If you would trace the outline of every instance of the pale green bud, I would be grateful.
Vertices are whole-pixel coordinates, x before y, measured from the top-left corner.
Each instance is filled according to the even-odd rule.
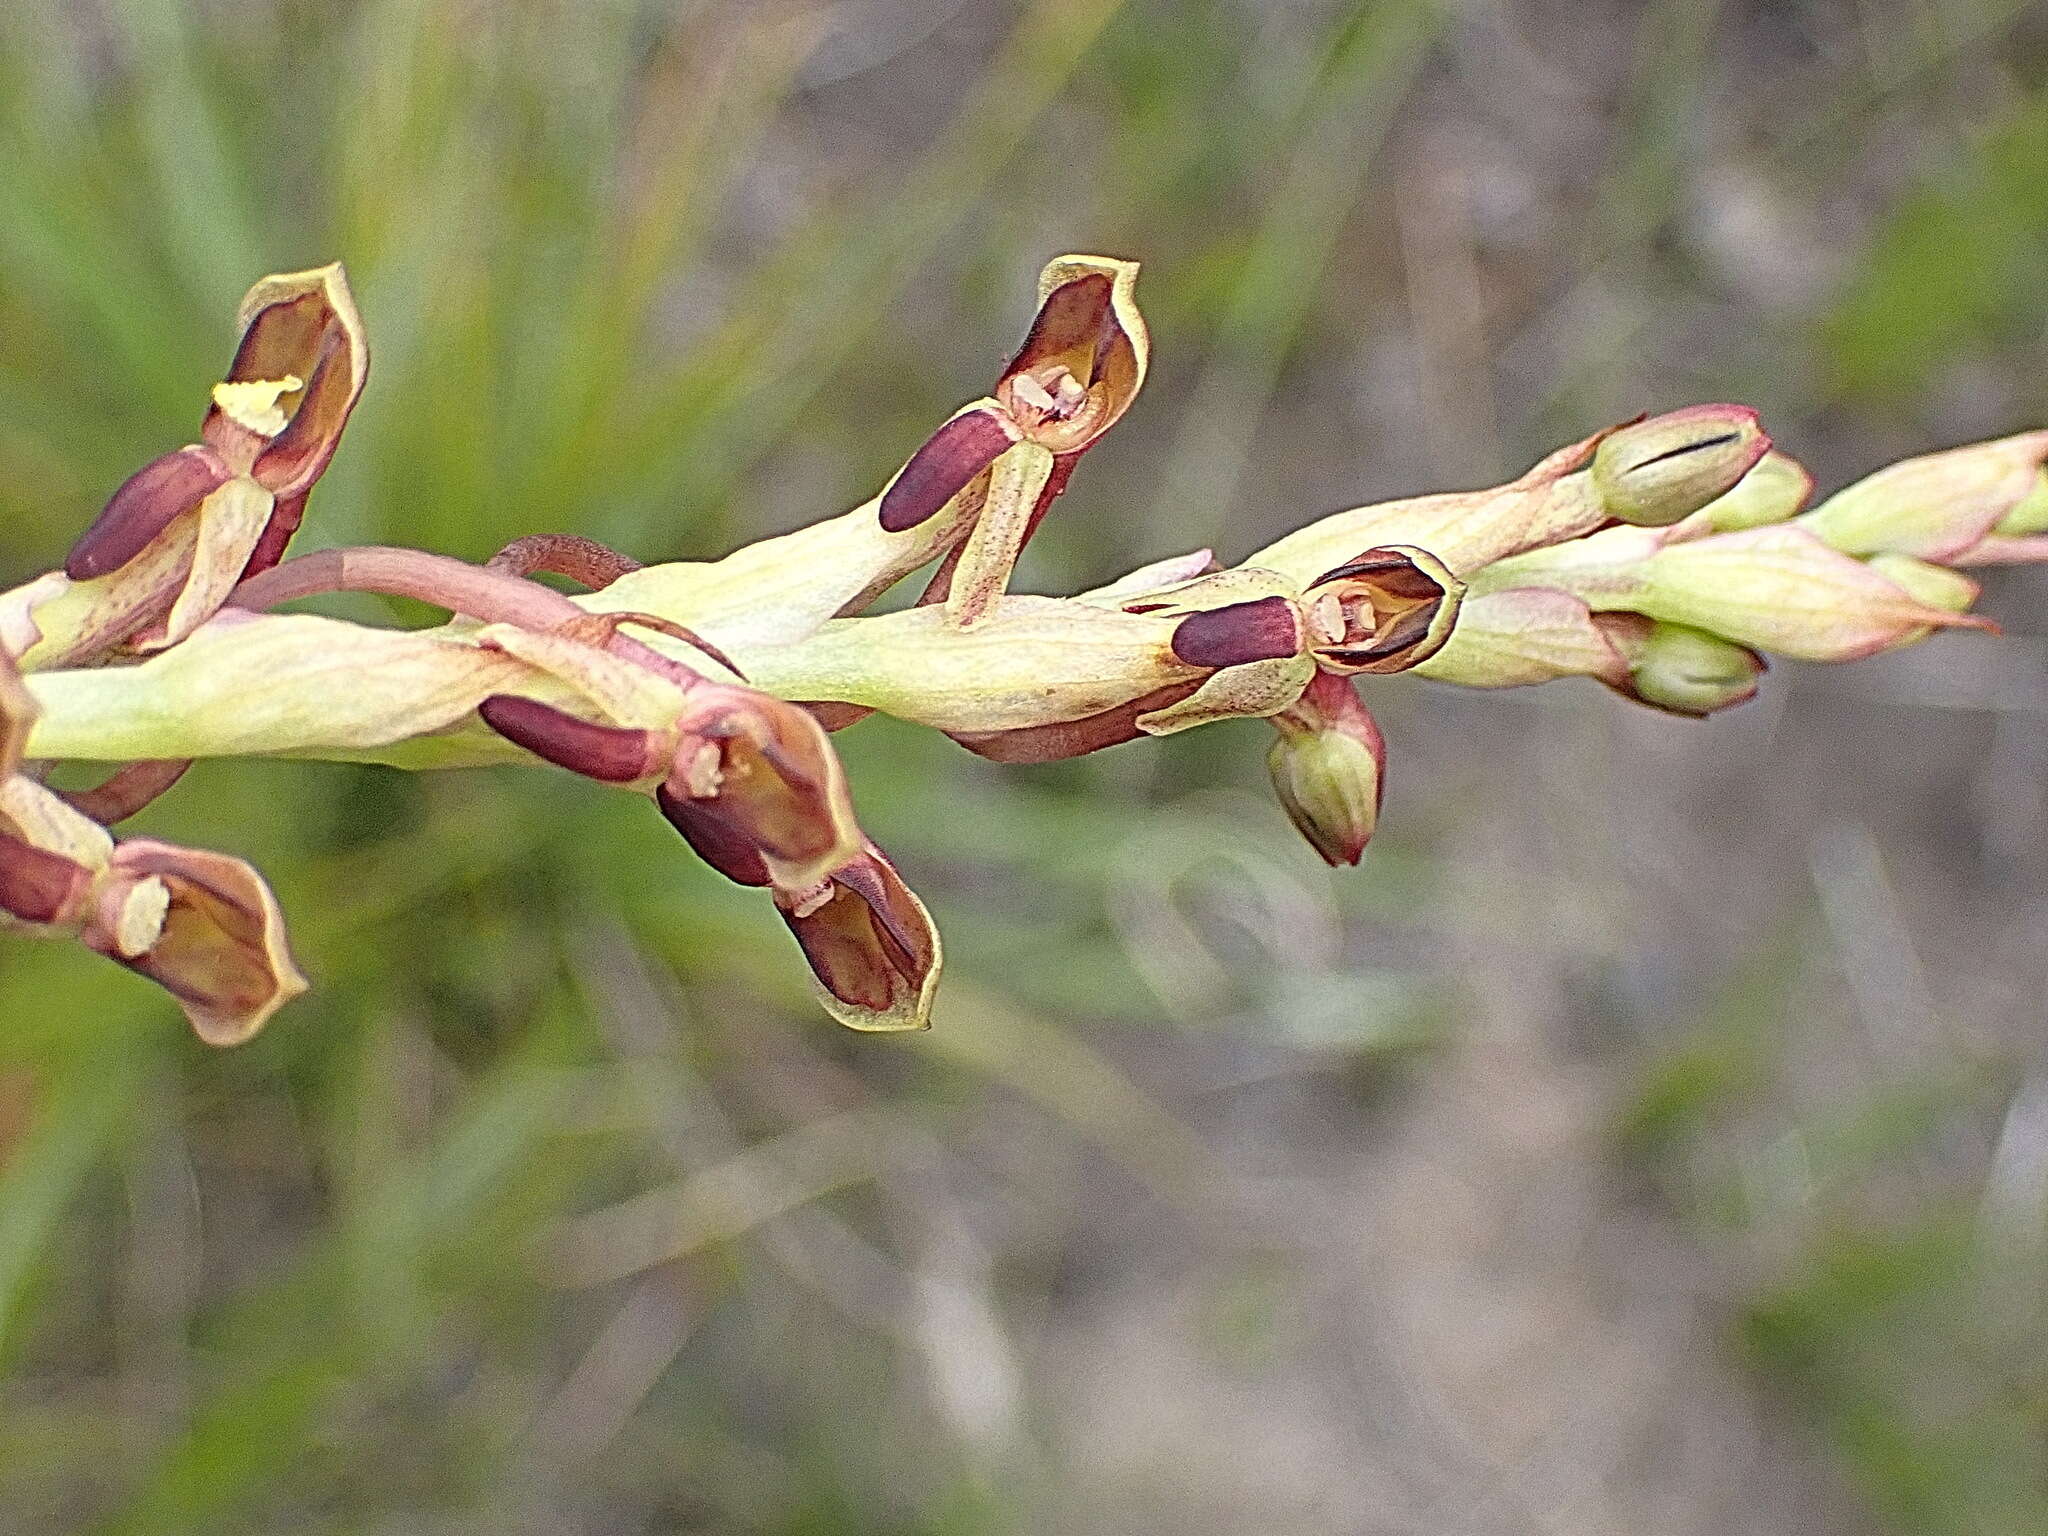
[[[1766,665],[1764,659],[1746,647],[1690,626],[1649,620],[1632,613],[1603,614],[1599,621],[1628,663],[1628,679],[1616,689],[1639,702],[1676,714],[1700,718],[1748,700],[1754,695]]]
[[[1773,447],[1731,490],[1711,501],[1696,514],[1718,533],[1780,523],[1796,515],[1814,492],[1814,475],[1799,461]]]
[[[1690,624],[1744,645],[1802,659],[1836,661],[1867,656],[1944,625],[1988,626],[1984,621],[1928,605],[1865,563],[1832,551],[1802,527],[1788,524],[1671,543],[1646,563],[1641,591],[1624,607],[1675,623]]]
[[[2030,491],[1993,527],[1993,532],[2002,537],[2023,537],[2048,532],[2048,470],[2038,470]]]
[[[1590,676],[1618,687],[1627,680],[1627,666],[1583,599],[1559,588],[1523,585],[1468,596],[1446,647],[1413,670],[1417,675],[1462,686],[1484,688],[1526,686],[1572,676]]]
[[[1507,585],[1550,586],[1572,593],[1596,612],[1631,612],[1708,631],[1744,646],[1810,660],[1848,660],[1878,652],[1944,624],[1989,627],[1982,621],[1923,603],[1864,562],[1832,550],[1797,522],[1708,535],[1695,534],[1693,524],[1661,530],[1619,527],[1510,560],[1474,576],[1475,590],[1483,594]]]
[[[1770,449],[1770,441],[1752,408],[1714,403],[1686,408],[1618,429],[1601,440],[1590,465],[1591,483],[1606,512],[1624,522],[1644,526],[1664,526],[1677,522],[1733,489]]]
[[[1908,459],[1889,466],[1840,491],[1800,519],[1800,524],[1835,550],[1859,556],[1890,552],[1948,564],[1968,555],[1986,536],[2017,533],[2000,525],[2015,517],[2028,524],[2044,516],[2041,467],[2048,454],[2048,431],[2035,431]]]
[[[1268,753],[1267,766],[1274,788],[1290,821],[1323,859],[1332,866],[1356,864],[1375,829],[1384,790],[1385,740],[1348,679],[1322,672],[1295,705],[1271,717],[1279,733]]]
[[[1874,556],[1867,562],[1872,569],[1904,590],[1917,601],[1949,613],[1963,614],[1973,606],[1981,590],[1979,583],[1957,571],[1909,556],[1886,553]]]

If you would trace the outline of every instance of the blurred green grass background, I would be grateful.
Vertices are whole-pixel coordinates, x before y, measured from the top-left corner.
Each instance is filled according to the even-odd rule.
[[[1838,670],[1783,667],[1759,704],[1705,727],[1635,714],[1589,686],[1489,698],[1393,680],[1373,694],[1394,748],[1389,814],[1362,871],[1326,875],[1263,797],[1260,731],[1225,727],[1051,767],[1004,771],[881,719],[841,737],[863,815],[940,917],[951,968],[935,1031],[908,1042],[848,1038],[815,1014],[773,915],[693,862],[643,805],[549,775],[205,764],[138,825],[252,858],[277,884],[315,990],[244,1050],[206,1052],[142,982],[60,946],[0,945],[0,1531],[669,1532],[2030,1532],[2048,1529],[2048,1109],[2043,585],[2017,572],[1988,593],[2005,630]],[[2017,0],[1598,4],[1197,0],[521,0],[17,0],[0,18],[0,572],[46,569],[127,471],[192,434],[240,292],[261,272],[346,260],[375,351],[371,384],[298,547],[381,539],[479,558],[524,532],[574,529],[651,559],[707,555],[863,500],[952,405],[985,390],[1026,319],[1037,266],[1065,249],[1140,257],[1157,366],[1139,408],[1087,462],[1025,573],[1053,591],[1208,542],[1229,557],[1335,506],[1504,477],[1556,442],[1643,409],[1742,398],[1832,486],[1891,457],[2048,420],[2048,19]]]

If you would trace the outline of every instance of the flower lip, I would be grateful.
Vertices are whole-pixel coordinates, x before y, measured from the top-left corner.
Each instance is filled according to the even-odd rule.
[[[704,806],[714,820],[749,842],[766,872],[778,886],[813,885],[858,852],[861,844],[841,766],[822,727],[799,707],[740,687],[707,683],[691,693],[691,706],[678,723],[679,739],[673,766],[662,785],[672,797]],[[689,835],[672,810],[670,819]]]
[[[1338,671],[1383,673],[1404,670],[1426,660],[1448,641],[1464,591],[1463,583],[1430,553],[1408,545],[1375,548],[1323,574],[1308,586],[1305,597],[1317,661]]]
[[[872,844],[814,888],[775,891],[776,905],[811,966],[819,1000],[844,1026],[867,1031],[898,1031],[928,1028],[931,997],[942,961],[938,936],[927,911],[880,850]]]
[[[988,407],[971,407],[942,424],[913,455],[883,493],[877,515],[884,531],[901,533],[932,518],[1019,438],[1015,425]]]
[[[477,707],[477,713],[493,731],[549,762],[599,782],[630,783],[656,771],[651,732],[593,722],[521,695],[501,694],[484,698]]]
[[[1301,627],[1297,607],[1286,598],[1277,595],[1193,613],[1182,619],[1173,632],[1171,646],[1174,656],[1189,666],[1216,669],[1297,655],[1302,645]]]
[[[0,832],[0,911],[23,922],[45,925],[57,923],[76,910],[91,881],[91,872],[74,860]]]
[[[64,573],[74,581],[104,577],[133,560],[177,518],[197,508],[205,498],[232,478],[232,472],[213,450],[195,445],[164,454],[144,466],[117,488],[96,520],[74,544],[65,559]]]
[[[236,356],[202,423],[201,438],[236,469],[248,473],[285,503],[308,492],[330,460],[367,377],[368,353],[360,318],[343,270],[338,265],[264,278],[245,295],[239,317],[243,332]]]
[[[277,900],[257,873],[238,858],[136,838],[117,846],[110,871],[117,882],[137,884],[160,880],[168,897],[160,928],[146,950],[130,955],[121,952],[117,934],[86,931],[87,944],[164,987],[180,1003],[198,1036],[210,1045],[237,1045],[256,1033],[280,1007],[306,990],[307,983],[289,955]]]
[[[1149,345],[1129,292],[1137,274],[1135,265],[1103,258],[1065,257],[1050,263],[1040,277],[1040,308],[1020,349],[1006,368],[994,395],[1027,436],[1060,454],[1080,452],[1105,432],[1129,407],[1143,381]]]

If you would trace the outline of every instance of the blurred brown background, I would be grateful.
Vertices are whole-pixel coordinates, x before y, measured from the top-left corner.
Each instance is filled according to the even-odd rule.
[[[2005,626],[1841,668],[1781,665],[1756,703],[1703,725],[1640,712],[1586,683],[1486,696],[1395,678],[1371,690],[1393,748],[1388,812],[1361,871],[1324,872],[1264,792],[1261,729],[1224,726],[1050,768],[1001,769],[882,719],[841,737],[864,818],[931,904],[949,941],[950,978],[929,1037],[855,1039],[815,1015],[773,915],[693,862],[644,806],[555,776],[206,764],[142,824],[252,857],[276,880],[316,991],[242,1051],[207,1053],[143,985],[82,953],[0,946],[0,1531],[1452,1533],[2020,1533],[2048,1530],[2048,1104],[2043,581],[1995,573],[1982,607]],[[377,353],[370,388],[301,547],[383,538],[479,558],[523,532],[576,529],[653,559],[705,555],[864,500],[953,404],[985,391],[1026,320],[1037,266],[1065,249],[1139,257],[1156,367],[1139,406],[1081,468],[1022,584],[1063,591],[1204,543],[1231,559],[1334,507],[1503,479],[1555,444],[1644,409],[1742,399],[1832,488],[1894,457],[2048,422],[2048,12],[2009,0],[1602,4],[1284,0],[759,0],[755,3],[19,0],[0,17],[0,562],[10,583],[48,566],[129,468],[187,438],[226,354],[233,300],[262,271],[345,259]]]

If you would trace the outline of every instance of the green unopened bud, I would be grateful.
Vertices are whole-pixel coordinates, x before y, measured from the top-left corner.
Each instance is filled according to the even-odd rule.
[[[1718,533],[1778,523],[1795,516],[1811,496],[1816,482],[1811,472],[1795,458],[1773,448],[1732,489],[1707,504],[1698,514]]]
[[[1700,718],[1753,698],[1767,663],[1748,648],[1691,626],[1650,620],[1631,613],[1602,614],[1597,621],[1629,664],[1627,682],[1613,685],[1624,695],[1666,712]]]
[[[1593,487],[1607,513],[1621,521],[1646,526],[1662,526],[1677,522],[1733,489],[1766,454],[1771,445],[1754,409],[1730,404],[1692,406],[1622,428],[1604,438],[1594,454],[1590,470]]]
[[[1531,585],[1486,592],[1466,599],[1448,645],[1415,669],[1416,674],[1437,681],[1478,688],[1525,686],[1575,676],[1590,676],[1618,687],[1625,681],[1628,667],[1582,598],[1559,588]]]
[[[2048,470],[2037,470],[2032,488],[1994,527],[1993,532],[2000,537],[2024,537],[2048,532]]]
[[[1569,592],[1598,612],[1626,612],[1695,627],[1752,648],[1809,660],[1843,661],[1873,654],[1945,624],[1989,628],[1985,621],[1922,602],[1866,563],[1830,549],[1798,522],[1723,533],[1696,532],[1694,523],[1661,531],[1619,527],[1504,562],[1474,577],[1482,596],[1514,586],[1550,586]]]
[[[1893,464],[1836,493],[1799,522],[1832,548],[1858,557],[1890,552],[1946,563],[1965,555],[1994,532],[2003,537],[2019,531],[2001,526],[2009,519],[2048,521],[2041,488],[2043,460],[2048,457],[2048,431],[2036,431],[1912,458]]]
[[[1979,583],[1955,570],[1905,555],[1879,554],[1867,562],[1871,568],[1904,590],[1917,601],[1949,613],[1965,613],[1972,607],[1981,590]]]
[[[1279,733],[1266,758],[1272,782],[1289,820],[1326,862],[1334,866],[1356,864],[1375,829],[1383,794],[1386,748],[1383,736],[1349,680],[1323,672],[1298,703],[1271,718]]]
[[[1928,629],[1952,624],[1989,629],[1988,622],[1923,602],[1870,566],[1829,549],[1800,525],[1784,525],[1673,543],[1646,562],[1641,590],[1627,608],[1677,623],[1692,624],[1742,644],[1801,659],[1825,661],[1853,660],[1924,636]]]

